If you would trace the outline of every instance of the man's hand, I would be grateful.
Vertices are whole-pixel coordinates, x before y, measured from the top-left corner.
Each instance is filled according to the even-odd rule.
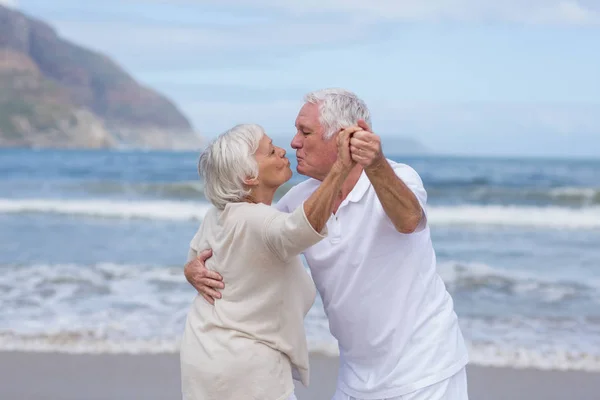
[[[340,167],[342,171],[348,172],[356,165],[356,161],[352,157],[350,150],[350,140],[353,134],[357,132],[362,130],[362,128],[358,126],[352,126],[341,130],[337,137],[338,153],[338,157],[336,163]]]
[[[365,169],[378,167],[381,163],[386,161],[382,151],[381,140],[379,136],[372,132],[367,123],[363,120],[359,120],[358,125],[362,130],[355,132],[350,141],[350,150],[352,155],[352,159],[357,163],[363,166]]]
[[[222,276],[216,272],[208,270],[205,266],[205,261],[212,256],[212,249],[201,251],[197,257],[186,264],[184,270],[184,274],[188,282],[210,303],[214,305],[214,299],[221,299],[221,293],[215,289],[223,289],[224,285]]]

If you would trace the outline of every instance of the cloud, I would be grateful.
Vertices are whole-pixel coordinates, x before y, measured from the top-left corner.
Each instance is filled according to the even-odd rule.
[[[484,102],[464,103],[444,103],[370,102],[369,106],[373,115],[373,125],[382,136],[396,134],[421,135],[444,142],[451,136],[452,141],[461,136],[472,138],[483,142],[495,138],[509,138],[513,139],[526,136],[537,137],[544,136],[568,138],[575,137],[597,138],[600,131],[600,104],[522,103],[524,104]]]
[[[117,46],[121,43],[131,46],[147,48],[181,48],[187,50],[207,49],[223,50],[244,48],[250,46],[257,47],[310,45],[318,43],[329,44],[339,41],[352,40],[356,35],[343,29],[343,24],[330,23],[326,24],[312,23],[277,23],[221,28],[162,26],[126,23],[114,23],[107,21],[94,22],[74,21],[53,21],[59,28],[61,33],[69,37],[85,36],[88,41],[99,43],[105,42]]]
[[[213,137],[240,123],[257,123],[263,126],[269,135],[278,136],[293,134],[296,115],[302,104],[302,97],[295,100],[279,99],[273,99],[262,101],[252,101],[245,103],[234,103],[227,101],[198,101],[181,104],[182,110],[195,121],[200,128],[200,133],[207,137]]]
[[[18,0],[0,0],[0,5],[1,5],[13,8],[17,8],[18,6]]]
[[[384,143],[391,136],[413,137],[435,152],[454,154],[470,153],[475,154],[518,155],[598,156],[597,150],[600,146],[600,104],[550,104],[532,103],[520,104],[498,103],[421,103],[370,101],[369,106],[373,115],[374,130],[381,135]],[[264,126],[269,135],[277,139],[278,145],[286,146],[294,133],[293,123],[302,103],[302,95],[299,91],[294,98],[275,97],[258,101],[237,102],[202,100],[182,103],[182,107],[201,129],[206,138],[211,138],[238,123],[256,122]]]
[[[495,103],[484,103],[442,104],[423,103],[375,104],[369,105],[377,118],[375,122],[384,135],[400,134],[420,139],[429,147],[439,152],[452,153],[464,153],[469,151],[475,154],[534,155],[561,155],[598,156],[598,151],[593,149],[600,149],[600,104],[527,103],[523,104]]]
[[[433,22],[446,21],[471,22],[494,21],[530,24],[557,25],[593,25],[600,24],[600,4],[595,0],[430,0],[289,0],[285,1],[275,0],[255,0],[250,4],[244,0],[194,0],[193,4],[216,5],[220,6],[229,5],[247,9],[272,10],[298,15],[313,15],[323,13],[341,13],[362,18],[371,18],[404,21],[429,21]],[[192,0],[172,0],[173,3],[192,3]]]

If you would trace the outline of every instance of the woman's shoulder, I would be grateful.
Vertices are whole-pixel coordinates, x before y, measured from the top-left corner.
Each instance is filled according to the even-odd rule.
[[[281,212],[269,205],[261,203],[253,203],[242,202],[238,203],[231,203],[227,204],[220,217],[222,223],[229,224],[243,224],[251,227],[256,226],[260,227],[269,219],[281,213]]]
[[[276,209],[265,204],[256,204],[244,202],[238,203],[228,203],[223,210],[212,207],[205,213],[202,221],[198,229],[191,242],[193,248],[197,247],[202,238],[234,235],[236,236],[261,232],[267,221],[272,219],[275,214],[279,213]]]

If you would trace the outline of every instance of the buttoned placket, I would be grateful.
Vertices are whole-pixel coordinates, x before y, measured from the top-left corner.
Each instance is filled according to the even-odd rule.
[[[341,234],[342,228],[341,226],[340,215],[343,209],[347,206],[349,202],[347,198],[342,201],[336,213],[332,214],[328,222],[329,239],[330,243],[335,244],[341,242]]]

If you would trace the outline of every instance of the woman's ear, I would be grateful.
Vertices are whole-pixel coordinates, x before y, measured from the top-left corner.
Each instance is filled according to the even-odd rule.
[[[244,179],[244,184],[251,187],[254,186],[258,186],[259,184],[259,178],[257,177],[251,177],[253,178],[248,178]]]

